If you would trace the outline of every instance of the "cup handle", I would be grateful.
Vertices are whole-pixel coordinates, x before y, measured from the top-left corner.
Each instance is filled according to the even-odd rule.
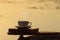
[[[30,25],[28,26],[31,26],[33,24],[30,22],[29,21]]]

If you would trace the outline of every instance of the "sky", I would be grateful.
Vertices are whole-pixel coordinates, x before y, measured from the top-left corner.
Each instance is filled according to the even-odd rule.
[[[60,32],[60,8],[59,4],[60,6],[60,1],[58,0],[0,0],[0,40],[17,40],[19,35],[15,36],[17,35],[10,36],[12,35],[7,35],[8,29],[11,28],[15,28],[17,27],[14,27],[18,25],[18,21],[27,21],[32,22],[32,27],[30,27],[34,29],[35,28],[39,28],[39,31],[42,32]]]

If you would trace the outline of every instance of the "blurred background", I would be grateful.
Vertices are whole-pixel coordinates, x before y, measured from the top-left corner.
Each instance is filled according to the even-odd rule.
[[[15,36],[17,35],[10,36],[12,35],[7,35],[8,29],[11,28],[15,28],[16,29],[15,25],[16,27],[18,25],[18,21],[22,21],[20,20],[26,21],[24,20],[32,22],[32,29],[37,28],[39,28],[39,31],[42,32],[60,32],[60,0],[0,0],[0,40],[17,40],[19,35]]]

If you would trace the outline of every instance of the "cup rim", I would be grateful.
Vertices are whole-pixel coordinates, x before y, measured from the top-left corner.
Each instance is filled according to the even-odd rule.
[[[30,22],[28,21],[17,21],[20,22]]]

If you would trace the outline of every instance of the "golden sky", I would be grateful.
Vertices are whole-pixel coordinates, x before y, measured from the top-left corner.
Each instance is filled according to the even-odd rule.
[[[32,22],[32,28],[39,28],[41,32],[42,31],[56,32],[60,32],[60,5],[59,7],[60,3],[59,4],[60,1],[58,0],[32,0],[34,1],[30,0],[0,0],[0,40],[17,40],[18,38],[18,36],[11,36],[7,35],[8,29],[11,28],[16,28],[14,27],[18,25],[18,21],[22,20],[26,20]]]

